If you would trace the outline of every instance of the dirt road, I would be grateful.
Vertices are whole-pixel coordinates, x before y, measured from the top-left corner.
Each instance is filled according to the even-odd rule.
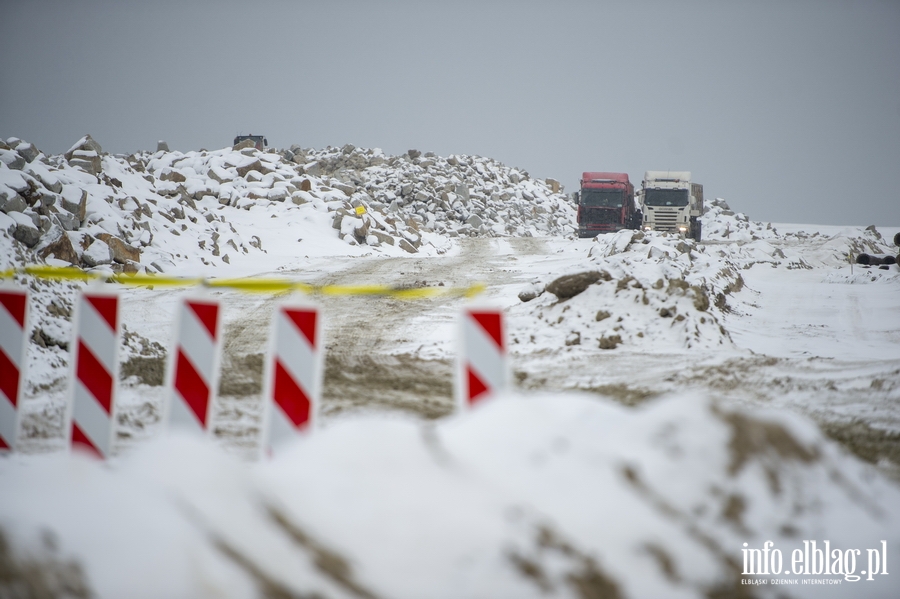
[[[458,308],[467,300],[452,294],[418,301],[384,297],[338,295],[316,298],[323,311],[326,356],[322,414],[325,419],[344,412],[398,410],[429,418],[444,416],[453,409],[453,338]],[[524,276],[513,267],[517,254],[532,256],[546,252],[545,242],[534,238],[505,239],[513,253],[497,254],[497,239],[463,239],[461,251],[454,255],[429,258],[337,259],[345,264],[329,264],[329,273],[279,273],[301,277],[306,275],[309,282],[318,285],[387,285],[399,287],[426,287],[463,288],[479,282],[489,282],[492,287],[522,282]],[[220,432],[229,436],[246,435],[247,418],[257,414],[262,384],[263,357],[269,332],[268,325],[277,300],[243,298],[234,313],[240,316],[226,325],[221,387],[222,407],[216,418]]]

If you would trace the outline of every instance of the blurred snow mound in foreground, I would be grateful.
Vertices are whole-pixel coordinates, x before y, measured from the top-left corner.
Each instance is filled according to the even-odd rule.
[[[891,556],[900,548],[900,526],[896,514],[900,491],[871,468],[844,453],[811,423],[793,414],[730,411],[708,398],[685,395],[654,401],[636,410],[582,395],[554,395],[500,397],[464,415],[429,424],[378,416],[341,420],[283,449],[273,460],[258,464],[238,463],[201,439],[173,437],[152,442],[106,465],[82,456],[16,456],[0,462],[4,501],[0,502],[0,559],[12,582],[34,585],[67,584],[91,589],[99,597],[244,597],[261,596],[395,597],[700,597],[741,595],[742,544],[758,549],[768,540],[787,557],[808,539],[829,540],[832,548],[866,550],[874,539],[886,539]],[[844,582],[839,596],[895,596],[888,575],[872,581]],[[793,586],[790,596],[821,597],[822,587]]]

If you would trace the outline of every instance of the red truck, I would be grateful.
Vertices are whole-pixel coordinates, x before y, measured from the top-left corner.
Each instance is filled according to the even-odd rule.
[[[631,229],[639,229],[642,221],[642,213],[636,209],[634,199],[634,188],[626,173],[596,172],[583,172],[581,180],[581,186],[577,196],[578,209],[577,218],[579,237],[593,237],[600,233],[613,232],[626,228]]]

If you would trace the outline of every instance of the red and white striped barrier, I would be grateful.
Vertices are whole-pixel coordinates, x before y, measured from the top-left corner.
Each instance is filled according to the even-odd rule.
[[[267,402],[263,444],[263,448],[272,448],[296,437],[299,433],[312,427],[320,397],[322,382],[322,360],[320,348],[322,343],[321,320],[317,309],[313,307],[281,305],[276,311],[273,320],[271,343],[268,358],[264,396]]]
[[[466,408],[506,389],[508,377],[504,323],[502,313],[499,309],[464,308],[462,314],[461,355],[458,361],[459,367],[457,390],[458,397],[457,401],[461,408]]]
[[[221,344],[221,310],[219,300],[207,299],[185,299],[179,308],[176,346],[169,370],[171,395],[169,413],[169,424],[178,427],[186,427],[199,433],[209,430],[211,407],[217,392]]]
[[[18,431],[18,411],[24,386],[26,361],[28,309],[28,291],[6,288],[0,290],[0,452],[15,450]]]
[[[82,293],[76,302],[72,368],[72,410],[71,443],[73,447],[81,447],[104,458],[111,456],[115,432],[115,392],[118,376],[119,317],[119,296],[113,293],[90,290]]]

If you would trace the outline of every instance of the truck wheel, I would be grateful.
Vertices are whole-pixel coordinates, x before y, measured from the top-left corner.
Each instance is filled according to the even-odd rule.
[[[700,242],[701,238],[702,223],[696,220],[692,225],[692,237],[696,242]]]

